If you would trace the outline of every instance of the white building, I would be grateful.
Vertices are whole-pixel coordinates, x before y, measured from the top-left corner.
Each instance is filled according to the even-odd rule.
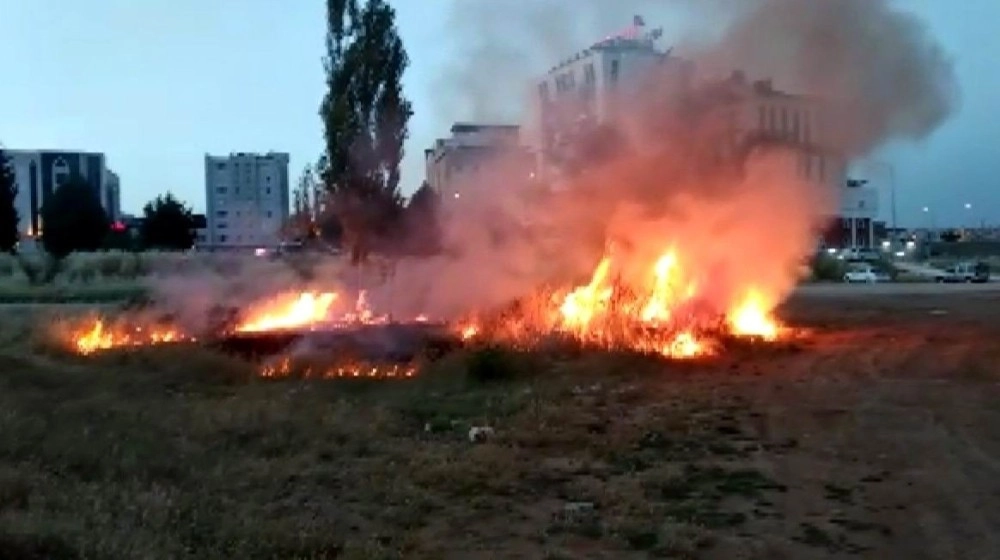
[[[554,166],[563,156],[561,150],[568,145],[573,133],[581,128],[603,124],[619,116],[623,108],[654,85],[663,93],[665,102],[679,98],[689,89],[694,65],[657,48],[656,42],[662,33],[660,29],[645,32],[641,16],[636,16],[632,26],[621,33],[604,39],[564,60],[549,70],[539,83],[533,97],[533,129],[524,134],[538,156],[537,168],[546,178],[556,172]]]
[[[56,189],[72,176],[77,176],[89,185],[112,220],[118,217],[119,185],[117,175],[106,168],[106,156],[102,153],[56,150],[3,150],[14,173],[18,191],[15,203],[19,218],[18,228],[22,235],[22,240],[27,241],[43,232],[41,213],[42,207]]]
[[[289,155],[285,153],[254,154],[241,152],[224,156],[205,155],[206,213],[207,231],[205,237],[205,246],[212,248],[268,247],[277,245],[280,241],[281,230],[290,215],[288,173]]]

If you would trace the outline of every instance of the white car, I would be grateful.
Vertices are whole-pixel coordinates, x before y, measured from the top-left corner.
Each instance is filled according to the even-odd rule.
[[[860,266],[848,270],[844,275],[844,281],[848,283],[874,283],[888,280],[887,275],[876,271],[872,266]]]

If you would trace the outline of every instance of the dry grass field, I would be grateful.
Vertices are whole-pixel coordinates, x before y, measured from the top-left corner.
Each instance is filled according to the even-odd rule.
[[[811,331],[803,340],[779,347],[738,347],[712,362],[670,364],[632,356],[580,353],[515,354],[502,351],[465,351],[433,364],[412,380],[376,381],[261,379],[243,362],[191,347],[160,347],[86,358],[63,355],[38,342],[47,308],[5,307],[0,325],[0,559],[163,558],[317,559],[322,558],[693,558],[721,559],[846,558],[1000,558],[1000,292],[988,289],[896,294],[862,289],[803,294],[787,304],[782,317]],[[467,436],[471,426],[492,426],[491,436],[473,444]]]

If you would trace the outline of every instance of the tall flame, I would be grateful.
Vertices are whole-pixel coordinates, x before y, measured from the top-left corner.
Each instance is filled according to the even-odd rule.
[[[570,328],[585,329],[598,314],[607,307],[613,293],[612,287],[606,283],[611,266],[611,258],[605,257],[597,266],[588,285],[580,287],[566,295],[560,308],[564,326]]]

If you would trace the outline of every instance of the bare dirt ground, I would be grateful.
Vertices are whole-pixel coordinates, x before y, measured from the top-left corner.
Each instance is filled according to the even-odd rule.
[[[1000,291],[966,286],[927,289],[851,286],[802,290],[781,313],[809,334],[779,347],[733,346],[724,357],[706,363],[665,363],[633,356],[569,353],[466,352],[432,365],[415,381],[360,382],[296,380],[261,381],[241,362],[191,348],[158,348],[84,360],[39,347],[29,311],[3,312],[0,345],[0,558],[704,558],[708,559],[859,558],[999,558],[1000,547]],[[469,443],[468,428],[487,424],[496,431],[484,443]]]

